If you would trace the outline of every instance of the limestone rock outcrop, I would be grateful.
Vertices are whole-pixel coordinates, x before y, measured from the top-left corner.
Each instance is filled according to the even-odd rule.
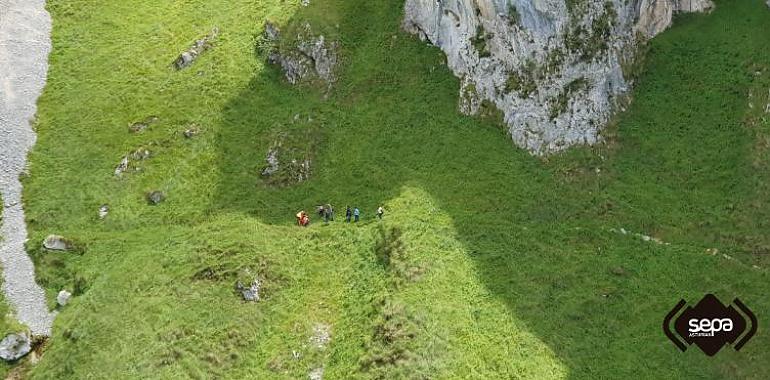
[[[635,29],[646,37],[651,38],[668,28],[671,24],[673,19],[673,15],[678,12],[707,12],[713,9],[714,5],[710,0],[641,0],[639,5],[638,18]]]
[[[263,283],[257,278],[255,278],[248,287],[239,281],[236,284],[236,289],[241,295],[244,301],[251,302],[255,302],[260,301],[260,290]]]
[[[157,190],[153,190],[155,191],[148,192],[146,195],[146,199],[148,203],[149,204],[155,206],[160,204],[166,200],[166,195],[163,191]]]
[[[263,36],[268,43],[274,45],[268,56],[268,61],[281,67],[287,80],[292,84],[297,84],[307,80],[319,79],[330,86],[335,80],[335,71],[338,60],[338,43],[334,41],[327,41],[323,35],[315,35],[310,24],[306,23],[301,27],[297,35],[283,41],[280,30],[274,24],[267,22]]]
[[[32,349],[30,340],[27,335],[19,333],[20,334],[9,334],[0,341],[0,359],[10,362],[16,361],[29,353]]]
[[[219,32],[219,29],[215,27],[209,34],[195,41],[193,45],[187,50],[181,53],[172,65],[178,70],[181,70],[192,65],[195,60],[202,54],[212,48],[213,44],[217,37]]]
[[[670,26],[675,12],[704,11],[714,8],[710,0],[611,0],[605,1],[569,0],[406,0],[403,28],[442,49],[446,54],[448,67],[461,79],[460,110],[467,114],[476,114],[486,104],[501,110],[512,139],[519,146],[537,155],[555,152],[576,144],[592,144],[601,140],[600,132],[623,102],[632,82],[630,73],[641,43]]]

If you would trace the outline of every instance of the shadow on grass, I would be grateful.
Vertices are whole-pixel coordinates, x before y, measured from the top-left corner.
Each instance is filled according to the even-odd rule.
[[[438,200],[440,208],[452,217],[460,239],[475,262],[481,281],[542,339],[577,378],[617,378],[625,376],[652,378],[718,377],[720,372],[761,354],[748,348],[746,358],[727,356],[711,362],[696,354],[680,355],[659,332],[659,324],[671,303],[683,296],[712,291],[759,301],[761,292],[733,280],[741,269],[723,268],[717,260],[692,254],[692,249],[651,245],[610,234],[607,227],[627,222],[641,229],[678,233],[686,241],[697,227],[712,231],[732,220],[715,212],[733,192],[743,189],[746,134],[713,122],[741,116],[747,78],[734,82],[719,72],[742,73],[745,55],[728,43],[768,17],[754,15],[758,4],[731,3],[734,13],[719,10],[708,20],[713,31],[744,17],[746,25],[714,38],[694,29],[710,25],[699,18],[654,46],[653,54],[679,56],[674,60],[652,57],[652,72],[644,77],[634,105],[621,126],[621,144],[630,149],[609,158],[603,176],[580,173],[574,181],[566,180],[562,172],[594,170],[566,163],[571,158],[583,160],[580,152],[570,152],[548,165],[515,148],[495,125],[459,115],[456,109],[458,81],[447,71],[441,51],[427,47],[397,30],[401,12],[399,4],[357,3],[345,5],[341,34],[346,62],[340,81],[327,101],[318,91],[288,86],[277,69],[266,70],[225,107],[218,138],[220,185],[213,211],[244,212],[271,224],[292,225],[296,211],[331,202],[340,216],[346,205],[361,207],[364,219],[372,219],[377,206],[397,196],[404,184],[422,188]],[[277,130],[317,128],[323,136],[313,159],[311,181],[282,188],[267,187],[259,176]],[[716,92],[721,108],[715,109],[695,97]],[[712,227],[677,225],[716,217]],[[660,105],[650,100],[661,93],[668,93]],[[695,266],[709,275],[685,274]],[[686,94],[678,105],[671,104],[677,94]],[[694,245],[714,242],[708,236]],[[644,113],[653,109],[661,111],[657,116]],[[690,146],[695,140],[702,144],[697,149]],[[598,164],[593,157],[585,165]]]

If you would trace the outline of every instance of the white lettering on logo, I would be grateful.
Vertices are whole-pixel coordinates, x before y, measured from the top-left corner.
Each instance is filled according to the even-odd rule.
[[[733,330],[733,322],[730,318],[718,319],[696,319],[692,318],[694,319],[690,319],[688,323],[690,327],[689,330],[690,333],[701,333],[701,332],[713,334],[717,332],[729,332]]]

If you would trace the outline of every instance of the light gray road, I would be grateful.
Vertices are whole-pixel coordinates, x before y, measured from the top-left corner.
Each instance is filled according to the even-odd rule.
[[[22,187],[18,177],[25,167],[27,152],[34,144],[37,137],[29,124],[36,112],[36,104],[45,84],[48,66],[48,55],[51,49],[50,35],[51,29],[51,19],[45,8],[45,0],[0,0],[0,195],[3,201],[2,224],[0,228],[0,263],[4,277],[2,287],[7,301],[14,310],[19,321],[28,326],[34,335],[50,335],[55,314],[50,312],[47,306],[44,291],[35,281],[34,265],[24,250],[27,234],[22,200]]]

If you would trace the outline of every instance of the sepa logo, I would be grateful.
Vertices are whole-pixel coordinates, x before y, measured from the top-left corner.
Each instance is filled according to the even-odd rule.
[[[726,344],[731,344],[736,351],[740,350],[757,331],[757,320],[755,316],[737,297],[730,306],[726,306],[712,294],[707,294],[700,302],[693,307],[688,306],[683,312],[682,309],[686,303],[683,299],[671,310],[664,320],[663,328],[666,335],[680,350],[685,351],[689,345],[696,344],[707,356],[713,356]],[[747,322],[751,322],[747,332]],[[671,330],[673,320],[674,331]]]

